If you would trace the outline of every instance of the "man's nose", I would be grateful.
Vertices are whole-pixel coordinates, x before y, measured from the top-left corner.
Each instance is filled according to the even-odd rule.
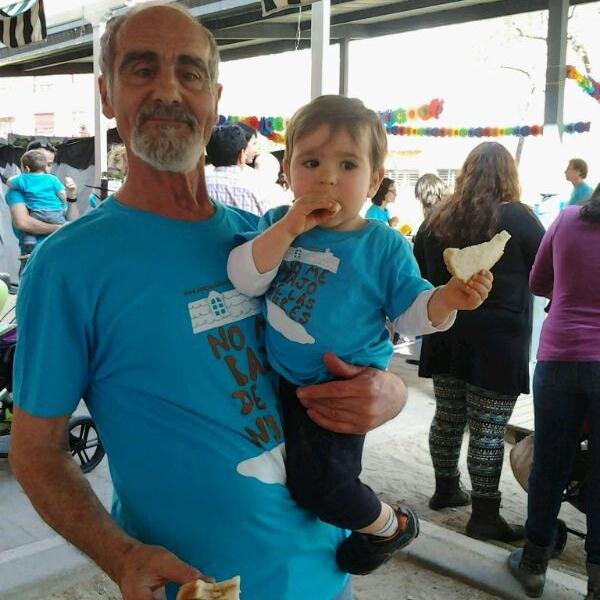
[[[173,103],[177,103],[181,102],[182,97],[178,78],[174,69],[170,68],[164,68],[166,69],[161,69],[154,79],[152,93],[152,100],[159,101],[167,105]]]

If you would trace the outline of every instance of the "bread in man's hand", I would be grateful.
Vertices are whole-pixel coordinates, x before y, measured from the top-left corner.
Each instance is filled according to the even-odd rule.
[[[456,248],[446,248],[443,252],[444,261],[450,273],[466,283],[472,276],[482,270],[490,270],[503,255],[505,246],[511,236],[505,229],[494,236],[490,241],[460,249]]]
[[[198,580],[183,585],[179,590],[176,600],[240,600],[240,577],[236,576],[232,578],[221,582],[209,583],[202,580]]]

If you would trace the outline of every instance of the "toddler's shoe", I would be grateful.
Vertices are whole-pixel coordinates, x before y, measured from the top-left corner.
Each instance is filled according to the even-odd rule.
[[[354,532],[338,547],[336,555],[337,564],[342,571],[357,575],[367,575],[389,560],[396,551],[406,546],[419,535],[419,522],[417,516],[409,507],[399,507],[395,509],[399,524],[405,523],[404,529],[397,531],[395,535],[389,538],[384,538],[368,534]]]

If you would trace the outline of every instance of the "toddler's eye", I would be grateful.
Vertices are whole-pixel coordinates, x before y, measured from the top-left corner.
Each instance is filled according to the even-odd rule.
[[[351,170],[356,168],[357,167],[356,163],[355,163],[351,161],[343,161],[342,164],[342,168],[346,170]]]
[[[302,163],[303,165],[304,166],[311,169],[319,166],[319,162],[317,160],[313,159],[308,159],[310,160],[307,160]]]

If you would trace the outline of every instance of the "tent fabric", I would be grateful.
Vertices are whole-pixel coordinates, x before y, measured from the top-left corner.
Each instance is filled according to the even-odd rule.
[[[43,4],[43,0],[26,0],[8,6],[0,10],[0,41],[6,46],[10,48],[19,48],[35,42],[40,42],[46,39],[47,35],[46,22]]]
[[[301,6],[311,4],[318,0],[261,0],[262,8],[262,12],[263,16],[282,10]]]

